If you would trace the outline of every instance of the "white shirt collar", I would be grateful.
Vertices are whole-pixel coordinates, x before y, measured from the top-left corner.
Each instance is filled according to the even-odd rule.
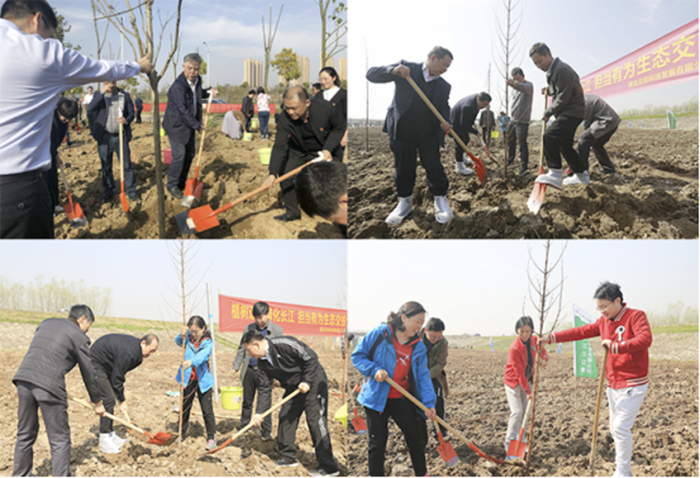
[[[323,91],[323,96],[326,101],[330,101],[340,89],[339,87],[334,85],[332,88]]]
[[[434,76],[430,75],[429,70],[427,65],[424,61],[422,65],[422,70],[423,76],[426,82],[434,81],[434,80],[438,79],[440,75],[436,75]]]

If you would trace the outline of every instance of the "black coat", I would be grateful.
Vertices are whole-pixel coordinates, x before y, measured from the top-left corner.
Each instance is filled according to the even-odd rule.
[[[254,114],[255,107],[254,106],[253,99],[252,99],[247,95],[243,98],[242,103],[241,110],[247,118],[248,117],[252,117]]]
[[[108,115],[108,109],[102,92],[96,92],[88,108],[88,117],[90,121],[90,127],[91,135],[99,142],[104,134]],[[124,93],[124,109],[123,113],[126,123],[123,127],[124,136],[126,141],[129,142],[132,136],[130,124],[134,119],[135,115],[132,101],[129,93],[121,89],[117,89],[117,94]]]
[[[137,112],[141,112],[143,109],[143,101],[138,97],[137,96],[134,100],[134,104]]]
[[[583,91],[578,74],[567,64],[563,62],[557,57],[553,61],[546,75],[549,96],[553,96],[552,103],[545,111],[545,116],[549,118],[551,116],[583,119],[585,116],[585,101]]]
[[[58,153],[58,149],[60,146],[66,134],[68,128],[68,124],[61,121],[59,117],[58,109],[55,109],[52,120],[52,126],[50,140],[50,151],[52,160],[56,160],[55,159]]]
[[[328,381],[325,372],[318,360],[317,354],[308,346],[293,336],[281,336],[267,339],[268,348],[272,361],[272,365],[264,358],[258,359],[258,367],[271,380],[267,382],[261,377],[260,386],[270,388],[270,384],[273,379],[278,380],[283,388],[289,392],[297,388],[300,383],[305,382],[311,386],[319,382]]]
[[[143,360],[143,354],[141,348],[141,339],[132,336],[123,334],[107,334],[96,341],[90,349],[90,354],[94,368],[100,368],[106,372],[111,384],[117,399],[121,402],[125,401],[124,392],[124,388],[125,376],[128,371],[132,370],[141,364]]]
[[[468,132],[479,136],[479,133],[474,126],[474,122],[479,112],[479,108],[477,104],[477,98],[478,94],[474,94],[463,98],[458,101],[451,110],[450,121],[455,131],[463,141],[467,142],[466,133]]]
[[[13,378],[13,383],[20,381],[27,382],[45,390],[60,399],[65,400],[67,395],[64,376],[78,364],[91,401],[95,403],[101,400],[100,392],[95,377],[89,351],[90,339],[80,328],[77,324],[68,319],[50,318],[41,322],[37,328],[29,348],[17,372]]]
[[[310,103],[308,120],[318,140],[323,145],[323,149],[331,152],[334,160],[341,161],[340,150],[340,142],[346,130],[346,123],[342,118],[338,109],[329,102],[311,98]],[[277,132],[271,158],[269,170],[270,174],[280,175],[284,161],[288,153],[290,159],[304,158],[308,161],[314,159],[317,155],[318,151],[308,151],[304,145],[303,139],[300,130],[301,126],[300,122],[294,122],[285,111],[277,116]]]
[[[341,111],[342,119],[347,123],[347,90],[340,88],[338,92],[331,98],[330,103],[337,107]],[[324,100],[323,91],[320,91],[313,97],[320,100]]]
[[[400,65],[410,67],[410,75],[417,83],[423,74],[421,64],[408,62],[402,60],[398,63],[386,66],[369,68],[365,78],[374,83],[382,83],[395,82],[395,91],[393,100],[388,110],[383,129],[389,135],[392,140],[396,139],[398,122],[403,114],[410,108],[412,101],[423,101],[405,79],[390,73],[393,69]],[[451,86],[442,78],[437,78],[435,82],[434,94],[430,100],[446,121],[449,116],[450,111],[448,102]],[[444,144],[445,133],[441,130],[439,120],[431,112],[431,121],[434,126],[435,133],[441,145]]]
[[[163,127],[171,140],[173,139],[186,142],[192,130],[199,130],[202,126],[202,100],[209,98],[209,92],[202,89],[201,77],[198,77],[195,85],[196,105],[194,104],[192,91],[183,72],[177,78],[168,91],[168,101],[163,121]]]

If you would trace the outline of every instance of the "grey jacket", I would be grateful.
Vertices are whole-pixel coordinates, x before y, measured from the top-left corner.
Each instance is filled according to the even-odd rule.
[[[548,86],[548,90],[549,96],[553,96],[552,103],[545,112],[545,116],[548,118],[552,116],[583,119],[585,115],[585,105],[583,92],[578,74],[568,65],[557,58],[555,58],[552,63],[549,70],[546,75]]]
[[[591,133],[596,140],[605,134],[617,128],[620,124],[621,120],[615,111],[601,98],[596,95],[588,94],[585,97],[585,110],[584,129],[590,129]]]
[[[60,399],[66,400],[67,395],[64,376],[78,364],[91,401],[95,403],[101,400],[100,392],[96,381],[89,351],[90,339],[75,323],[68,319],[56,318],[50,318],[41,322],[37,328],[29,348],[17,372],[13,378],[13,383],[20,381],[28,382],[45,390]]]
[[[512,86],[513,90],[512,98],[513,100],[513,105],[511,110],[512,122],[530,123],[531,115],[533,99],[533,94],[534,88],[532,83],[528,81],[517,82]]]
[[[247,353],[241,340],[237,353],[232,366],[232,370],[236,371],[240,368],[241,370],[239,376],[242,382],[250,362],[250,357]],[[268,332],[266,338],[278,337],[283,335],[283,331],[282,327],[268,320],[267,327]],[[256,329],[256,324],[253,323],[246,326],[244,330],[243,335],[249,331]]]

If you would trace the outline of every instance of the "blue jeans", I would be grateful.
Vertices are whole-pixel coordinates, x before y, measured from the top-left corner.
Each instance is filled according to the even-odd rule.
[[[102,182],[105,192],[114,192],[116,188],[112,170],[113,168],[112,164],[113,153],[116,153],[118,159],[119,151],[119,136],[113,136],[105,132],[98,144],[98,152],[102,166]],[[124,137],[124,177],[126,193],[129,196],[136,194],[137,185],[134,172],[130,160],[130,152],[128,143]]]
[[[258,116],[260,124],[260,131],[261,135],[265,136],[269,136],[269,130],[268,125],[269,121],[270,113],[269,111],[259,111]]]

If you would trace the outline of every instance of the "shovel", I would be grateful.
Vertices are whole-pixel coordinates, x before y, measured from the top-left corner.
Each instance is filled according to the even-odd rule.
[[[354,418],[351,421],[352,424],[357,434],[360,435],[367,433],[367,426],[363,418],[358,415],[357,408],[353,407]]]
[[[276,179],[271,186],[262,186],[218,208],[214,211],[209,204],[176,215],[175,218],[182,234],[195,234],[210,229],[219,225],[219,221],[216,216],[221,213],[242,202],[268,189],[273,185],[277,184],[297,174],[304,168],[310,164],[321,161],[326,161],[321,157],[308,162]]]
[[[120,157],[121,177],[121,191],[119,195],[120,199],[124,212],[129,212],[129,206],[126,194],[125,193],[124,163],[123,148],[123,125],[119,122],[119,153]],[[123,117],[123,113],[120,107],[120,117]]]
[[[437,449],[442,459],[443,459],[447,466],[453,466],[459,462],[459,458],[453,448],[452,444],[448,442],[445,442],[441,431],[439,427],[440,426],[436,426],[438,436],[440,444]]]
[[[495,164],[495,165],[500,166],[492,157],[486,144],[485,144],[481,135],[478,135],[481,145],[483,148],[489,160]]]
[[[597,434],[602,391],[604,381],[608,352],[608,348],[605,346],[603,360],[603,364],[600,370],[600,374],[597,394],[592,441],[591,447],[590,468],[589,472],[590,476],[594,476]]]
[[[240,430],[235,434],[226,440],[223,444],[216,448],[212,450],[205,453],[204,455],[209,455],[214,453],[226,447],[237,438],[242,435],[247,431],[254,426],[252,422],[250,423]],[[290,400],[301,392],[301,391],[297,389],[286,397],[281,400],[259,416],[263,418],[282,406],[285,403]]]
[[[528,401],[518,438],[517,440],[511,440],[508,448],[507,455],[510,457],[516,457],[522,459],[524,458],[527,448],[527,444],[522,441],[524,433],[525,425],[531,409],[532,400],[528,398]]]
[[[105,416],[132,429],[150,438],[149,439],[146,444],[154,444],[160,446],[169,446],[177,439],[178,435],[163,432],[159,432],[154,435],[138,427],[127,421],[117,417],[109,413],[105,413]],[[93,406],[83,400],[77,398],[70,395],[67,395],[69,399],[87,408],[93,409]]]
[[[411,77],[409,75],[406,79],[416,92],[436,116],[441,124],[446,122],[446,121]],[[470,156],[474,162],[474,169],[481,183],[485,180],[486,174],[486,169],[484,164],[480,157],[475,157],[470,154]],[[468,148],[455,132],[451,129],[450,133],[455,140],[464,151],[468,153]]]
[[[212,96],[210,92],[208,101],[203,131],[202,130],[200,145],[195,173],[193,178],[188,178],[186,184],[184,191],[184,196],[181,205],[189,208],[195,200],[200,201],[203,189],[203,182],[197,179],[199,174],[201,160],[209,117],[209,112],[212,101]]]
[[[544,200],[547,184],[535,182],[531,195],[527,202],[528,208],[532,213],[537,214],[539,211]],[[546,130],[547,121],[543,119],[542,127],[541,150],[539,162],[539,173],[540,175],[544,174],[544,170],[543,166],[544,160],[544,138]],[[545,101],[545,110],[547,105],[547,95],[544,95]]]
[[[522,464],[515,462],[506,462],[497,458],[489,456],[482,451],[471,442],[464,437],[460,432],[440,418],[438,415],[434,419],[437,423],[442,425],[455,436],[481,457],[494,463],[503,464],[514,466],[522,466]],[[425,412],[429,411],[427,407],[389,377],[385,375],[385,379],[388,383]]]
[[[71,193],[69,189],[67,179],[65,174],[64,167],[61,167],[61,171],[63,180],[65,186],[66,192],[68,199],[68,204],[64,204],[63,207],[67,217],[73,227],[78,227],[85,225],[86,219],[81,207],[77,202],[73,203]]]

